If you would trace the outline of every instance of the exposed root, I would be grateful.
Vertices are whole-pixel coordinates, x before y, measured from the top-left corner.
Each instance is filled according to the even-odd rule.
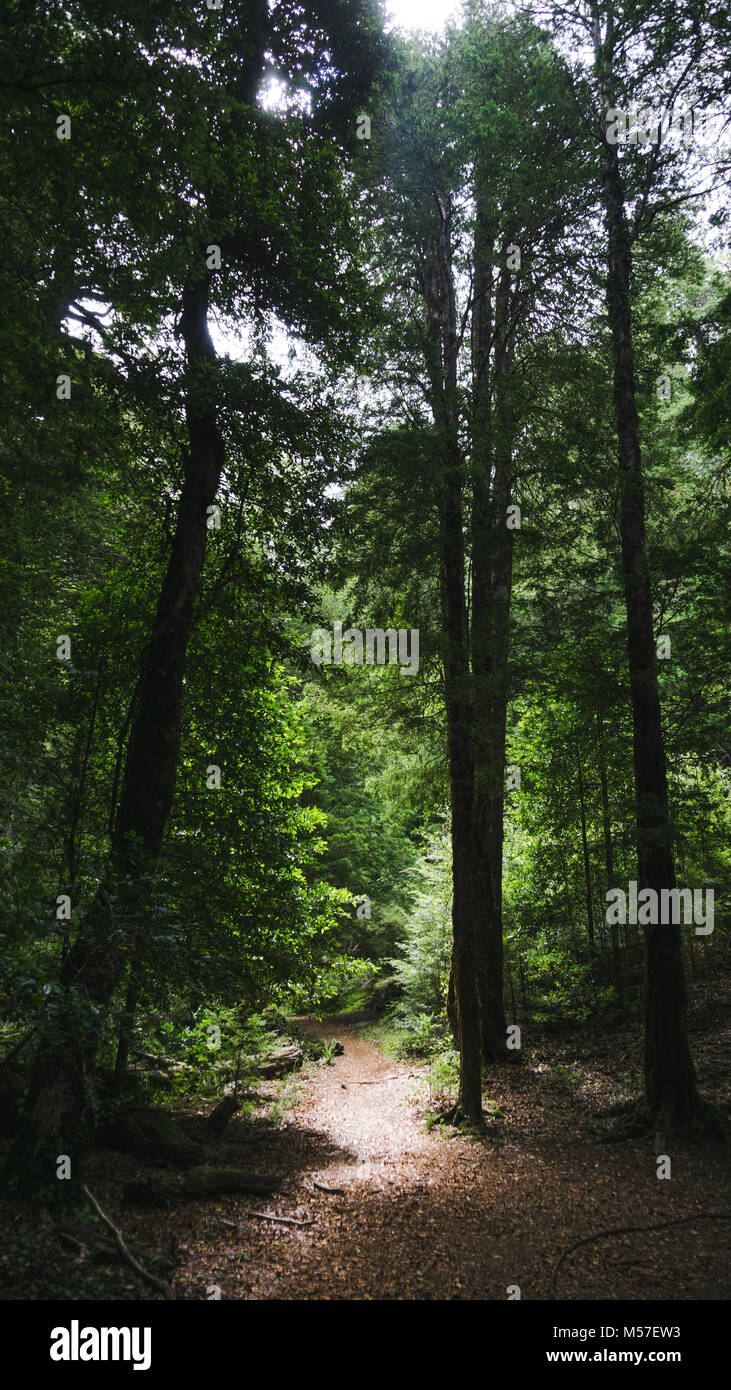
[[[484,1114],[481,1110],[479,1119],[467,1113],[460,1102],[456,1104],[437,1116],[435,1122],[465,1132],[484,1133],[486,1128]]]
[[[506,1046],[499,1049],[492,1049],[483,1053],[483,1062],[485,1066],[507,1065],[511,1066],[524,1065],[525,1059],[522,1050],[518,1049],[508,1049]]]
[[[652,1138],[656,1148],[663,1149],[673,1138],[726,1138],[729,1134],[728,1122],[722,1111],[716,1106],[703,1100],[693,1115],[680,1121],[674,1116],[651,1111],[644,1099],[636,1099],[612,1108],[604,1114],[619,1116],[616,1124],[601,1136],[602,1142],[614,1143],[636,1138]]]
[[[575,1251],[584,1246],[609,1236],[657,1231],[676,1226],[702,1220],[719,1221],[731,1221],[731,1215],[701,1212],[689,1216],[642,1226],[629,1226],[603,1229],[581,1239],[568,1248],[561,1254],[554,1267],[550,1287],[550,1298],[555,1301],[558,1296],[556,1290],[558,1275],[565,1260]]]

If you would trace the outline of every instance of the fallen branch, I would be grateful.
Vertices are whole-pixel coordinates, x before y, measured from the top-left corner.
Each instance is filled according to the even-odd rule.
[[[270,1195],[280,1186],[280,1179],[229,1168],[221,1169],[202,1167],[180,1174],[150,1176],[145,1180],[128,1183],[123,1192],[124,1204],[149,1206],[164,1205],[169,1202],[200,1198],[205,1199],[224,1193],[236,1192],[258,1195]]]
[[[306,1227],[314,1224],[314,1219],[299,1219],[267,1213],[254,1211],[244,1213],[245,1216],[250,1219],[254,1218],[269,1221],[280,1224],[298,1227]]]
[[[345,1189],[341,1188],[331,1187],[321,1183],[313,1179],[313,1185],[316,1190],[333,1195],[346,1195]]]
[[[260,1079],[270,1079],[279,1077],[300,1067],[304,1059],[304,1053],[298,1044],[293,1045],[268,1054],[264,1059],[250,1058],[245,1059]]]
[[[86,1185],[82,1185],[82,1190],[102,1223],[113,1233],[120,1253],[138,1275],[145,1282],[162,1293],[167,1301],[177,1301],[177,1297],[171,1285],[147,1271],[131,1253],[127,1247],[120,1230],[102,1210],[97,1200]]]
[[[179,1127],[171,1114],[157,1107],[125,1106],[107,1119],[99,1128],[97,1139],[98,1145],[130,1154],[140,1162],[163,1160],[176,1169],[192,1169],[206,1163],[206,1147],[190,1139]]]
[[[366,1085],[364,1084],[379,1084],[393,1080],[400,1079],[405,1079],[414,1077],[417,1073],[401,1073],[389,1076],[360,1081],[356,1084]]]
[[[248,1212],[243,1215],[248,1218],[256,1218],[281,1224],[299,1227],[305,1227],[314,1224],[314,1219],[306,1219],[302,1220],[289,1217],[284,1217],[269,1213],[257,1212]],[[224,1218],[220,1218],[218,1224],[243,1233],[243,1227],[240,1222],[236,1222],[230,1221]]]
[[[88,1258],[90,1248],[79,1239],[63,1229],[54,1225],[54,1229],[58,1237],[61,1241],[78,1249],[81,1260]]]
[[[564,1261],[575,1251],[581,1247],[607,1236],[634,1233],[642,1233],[660,1230],[700,1220],[706,1220],[727,1221],[731,1220],[731,1215],[708,1213],[697,1213],[689,1216],[643,1226],[609,1228],[601,1230],[583,1238],[568,1248],[562,1253],[555,1266],[552,1274],[550,1288],[550,1296],[552,1300],[557,1300],[556,1285],[559,1272]]]

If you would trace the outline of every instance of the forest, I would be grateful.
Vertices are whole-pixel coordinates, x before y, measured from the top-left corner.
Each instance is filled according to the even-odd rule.
[[[404,0],[5,0],[1,22],[0,363],[0,1299],[14,1304],[282,1300],[647,1303],[717,1303],[729,1297],[729,1035],[731,447],[731,18],[725,0],[480,0],[420,6]],[[54,1360],[104,1358],[97,1345],[60,1340]]]

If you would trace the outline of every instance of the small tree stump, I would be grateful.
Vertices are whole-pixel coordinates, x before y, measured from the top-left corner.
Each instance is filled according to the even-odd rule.
[[[218,1137],[223,1133],[231,1118],[240,1108],[238,1100],[232,1095],[226,1097],[219,1103],[207,1118],[205,1128],[208,1135]]]

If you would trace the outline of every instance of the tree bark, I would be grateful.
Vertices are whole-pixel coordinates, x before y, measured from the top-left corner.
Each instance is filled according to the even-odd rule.
[[[602,819],[607,885],[608,890],[615,887],[615,877],[610,807],[604,738],[604,728],[601,708],[597,708],[597,733],[598,767],[601,791],[602,809]],[[621,990],[622,974],[618,924],[614,921],[610,927],[614,978],[618,989]]]
[[[213,503],[220,481],[224,453],[215,415],[215,352],[207,326],[209,280],[209,276],[189,284],[183,293],[180,327],[186,350],[185,406],[189,446],[174,539],[158,603],[132,721],[120,801],[112,838],[109,874],[98,892],[60,975],[66,990],[64,1007],[42,1038],[35,1061],[21,1131],[7,1161],[2,1178],[29,1187],[43,1186],[61,1195],[76,1192],[83,1178],[84,1159],[93,1141],[98,1116],[93,1072],[104,1016],[121,979],[128,948],[140,929],[145,879],[159,855],[174,792],[180,744],[183,683],[186,654],[206,547],[208,506]],[[71,1183],[56,1181],[56,1159],[62,1153],[71,1158]]]
[[[630,291],[632,252],[618,150],[603,139],[603,193],[608,235],[608,307],[612,338],[614,395],[620,471],[620,525],[633,722],[633,746],[639,886],[660,892],[675,887],[675,877],[649,573],[647,560],[641,454],[635,384]],[[647,1103],[652,1115],[663,1121],[667,1133],[697,1120],[702,1110],[690,1049],[687,1022],[687,999],[679,925],[659,924],[646,927],[645,1039],[644,1068]],[[596,55],[603,109],[612,104],[612,15],[604,42],[596,25]]]
[[[459,1096],[453,1117],[477,1125],[482,1123],[482,1094],[480,1014],[476,970],[473,915],[472,852],[473,775],[467,611],[466,607],[463,502],[463,470],[458,429],[457,388],[458,335],[448,212],[440,198],[436,198],[440,225],[426,259],[422,282],[431,352],[429,365],[433,416],[439,444],[440,458],[439,499],[441,604],[445,651],[445,700],[450,781],[453,894],[452,904],[453,948],[452,964],[460,1062]]]
[[[130,971],[122,1014],[120,1021],[114,1071],[115,1082],[120,1085],[126,1075],[134,1024],[143,978],[143,965],[141,953],[141,945],[138,940],[132,947],[133,954],[130,963]]]
[[[592,888],[587,833],[583,775],[580,752],[577,752],[578,787],[585,886],[585,895],[587,915],[587,931],[592,958],[596,952],[596,947],[592,895]]]
[[[510,272],[505,267],[500,271],[493,314],[492,259],[494,234],[478,195],[474,264],[474,303],[472,327],[472,387],[473,511],[472,534],[472,655],[475,782],[473,814],[473,886],[480,997],[483,1059],[488,1062],[507,1058],[507,1034],[504,1005],[502,882],[510,613],[512,582],[512,533],[506,522],[512,491],[512,454],[514,427],[510,390],[515,342],[510,322],[511,302]]]

